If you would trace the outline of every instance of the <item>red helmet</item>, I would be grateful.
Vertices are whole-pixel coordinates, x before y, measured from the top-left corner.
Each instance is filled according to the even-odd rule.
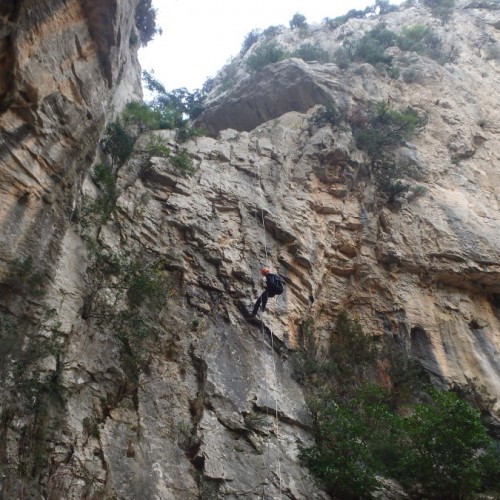
[[[270,273],[270,269],[267,267],[263,267],[260,272],[261,272],[261,274],[265,276]]]

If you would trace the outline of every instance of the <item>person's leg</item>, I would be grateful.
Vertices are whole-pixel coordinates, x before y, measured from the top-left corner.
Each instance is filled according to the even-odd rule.
[[[262,302],[262,299],[264,294],[262,294],[257,300],[255,304],[252,312],[252,316],[255,316],[257,313]]]
[[[262,312],[264,312],[266,307],[268,298],[268,294],[265,290],[261,296],[262,300],[262,304],[261,308]]]

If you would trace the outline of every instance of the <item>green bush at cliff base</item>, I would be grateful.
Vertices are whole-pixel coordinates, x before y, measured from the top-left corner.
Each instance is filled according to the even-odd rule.
[[[305,322],[299,333],[306,348],[299,355],[299,367],[304,370],[302,382],[306,385],[316,444],[301,450],[299,457],[313,472],[324,489],[334,498],[345,500],[371,498],[379,483],[378,477],[394,478],[404,485],[406,491],[416,498],[457,499],[472,498],[475,493],[487,490],[498,491],[500,487],[500,458],[481,421],[480,414],[456,394],[427,388],[427,402],[412,405],[413,397],[401,394],[401,390],[409,388],[420,394],[422,390],[416,379],[408,380],[408,375],[419,377],[414,369],[396,375],[389,389],[377,386],[375,382],[381,361],[389,356],[399,369],[401,364],[390,351],[375,349],[372,340],[364,334],[359,323],[352,320],[345,312],[339,315],[327,352],[315,345],[312,321]],[[404,415],[398,411],[397,402],[404,405]]]
[[[412,415],[403,420],[405,435],[405,445],[403,455],[394,472],[405,486],[414,491],[419,491],[430,498],[441,498],[460,499],[471,498],[474,492],[482,491],[489,487],[500,487],[500,456],[480,419],[480,413],[452,392],[443,392],[432,388],[429,392],[433,403],[423,403],[416,406]]]

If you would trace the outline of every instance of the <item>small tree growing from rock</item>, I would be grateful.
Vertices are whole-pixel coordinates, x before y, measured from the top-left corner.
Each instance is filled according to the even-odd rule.
[[[292,17],[292,18],[289,23],[291,29],[298,29],[307,28],[307,23],[306,18],[303,14],[297,13]]]

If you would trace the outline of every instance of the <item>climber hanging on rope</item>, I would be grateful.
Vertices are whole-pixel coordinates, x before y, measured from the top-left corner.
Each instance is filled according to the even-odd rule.
[[[283,286],[284,282],[282,278],[277,274],[271,273],[269,268],[263,267],[260,272],[266,278],[265,291],[260,295],[255,304],[251,315],[253,319],[256,315],[259,309],[264,313],[268,298],[271,298],[275,296],[283,293]]]

